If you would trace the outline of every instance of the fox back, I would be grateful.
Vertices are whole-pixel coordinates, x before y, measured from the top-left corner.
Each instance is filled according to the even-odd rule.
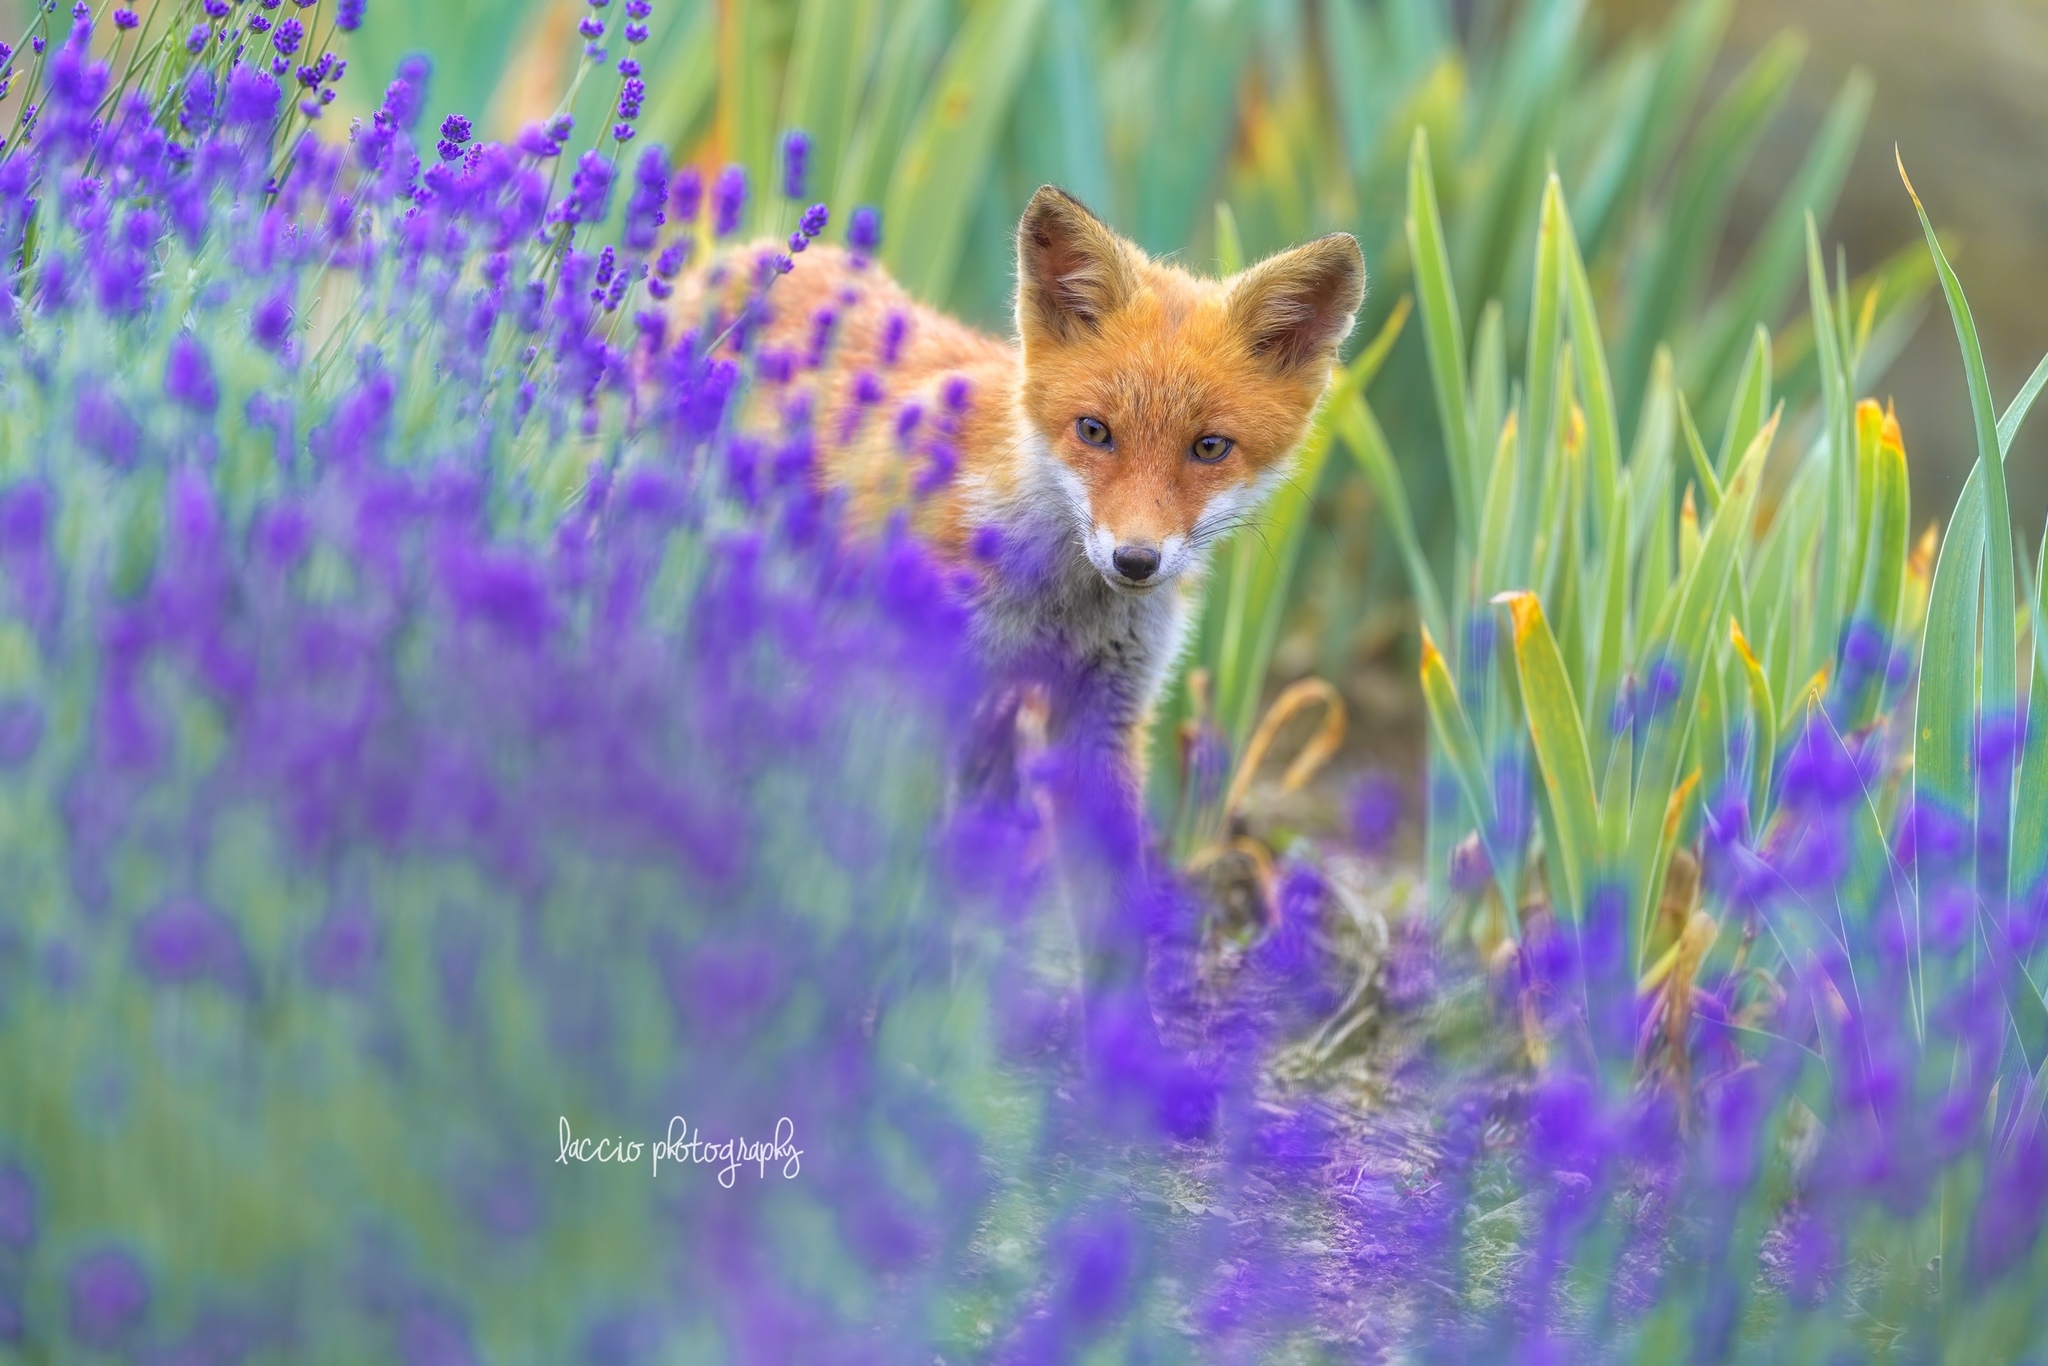
[[[1181,648],[1210,549],[1251,520],[1286,476],[1364,294],[1365,268],[1355,239],[1336,233],[1268,259],[1227,280],[1206,279],[1148,257],[1061,191],[1047,186],[1034,196],[1019,225],[1015,340],[993,338],[914,301],[876,264],[835,248],[815,247],[751,306],[742,297],[757,257],[778,247],[739,248],[738,259],[692,279],[679,304],[693,320],[711,303],[743,309],[733,343],[757,349],[756,417],[812,424],[821,481],[845,495],[855,526],[877,529],[896,516],[975,582],[977,636],[997,669],[1053,672],[1099,716],[1123,730],[1142,724]]]

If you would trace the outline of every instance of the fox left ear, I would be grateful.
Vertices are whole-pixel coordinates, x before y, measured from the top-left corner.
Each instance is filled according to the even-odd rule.
[[[1232,289],[1230,307],[1233,324],[1249,339],[1254,354],[1269,358],[1283,370],[1334,362],[1338,346],[1348,334],[1364,296],[1367,274],[1358,241],[1348,233],[1335,233],[1267,259],[1243,272]]]

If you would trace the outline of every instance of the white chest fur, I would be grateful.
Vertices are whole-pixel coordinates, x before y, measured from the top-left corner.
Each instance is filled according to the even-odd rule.
[[[1139,719],[1158,697],[1185,643],[1194,589],[1189,575],[1142,596],[1112,589],[1070,540],[1058,545],[1058,558],[1038,574],[1003,565],[987,579],[976,617],[976,635],[991,664],[1000,670],[1019,667],[1065,674],[1110,713],[1103,719],[1124,726]]]

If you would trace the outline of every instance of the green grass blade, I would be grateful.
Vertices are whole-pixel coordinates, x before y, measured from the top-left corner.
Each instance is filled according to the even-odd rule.
[[[1850,73],[1810,146],[1805,161],[1782,192],[1773,211],[1729,284],[1707,311],[1686,350],[1686,385],[1712,403],[1727,391],[1744,329],[1761,322],[1772,322],[1782,314],[1797,282],[1803,246],[1804,219],[1809,213],[1824,225],[1830,216],[1867,119],[1874,86],[1867,74],[1859,70]],[[1747,441],[1733,446],[1737,453]]]
[[[1906,459],[1896,422],[1881,417],[1874,447],[1867,530],[1854,623],[1873,632],[1888,653],[1894,647],[1907,557],[1910,552],[1910,495]],[[1848,729],[1855,730],[1871,722],[1881,698],[1883,679],[1881,666],[1877,676],[1853,680],[1861,694],[1852,700]],[[1837,680],[1849,684],[1849,671],[1845,668]]]
[[[1406,568],[1424,627],[1435,637],[1448,639],[1449,619],[1423,547],[1415,529],[1412,512],[1399,469],[1378,422],[1362,395],[1354,394],[1336,411],[1337,428],[1382,503]]]
[[[1663,871],[1668,858],[1667,813],[1682,776],[1680,770],[1711,649],[1714,626],[1722,620],[1729,579],[1746,555],[1752,532],[1751,521],[1763,467],[1778,426],[1774,418],[1754,439],[1725,490],[1724,500],[1707,533],[1692,573],[1682,582],[1670,627],[1652,638],[1648,653],[1677,670],[1680,692],[1674,702],[1650,722],[1630,822],[1627,865],[1635,928],[1647,925],[1661,891]]]
[[[1981,469],[1970,475],[1945,531],[1934,572],[1922,638],[1916,711],[1913,777],[1915,802],[1974,825],[1976,806],[1973,748],[1977,715],[1976,670],[1983,558],[1987,538]]]
[[[1635,300],[1618,368],[1624,377],[1622,415],[1626,425],[1639,409],[1640,379],[1632,388],[1630,378],[1646,375],[1655,346],[1672,338],[1673,329],[1692,309],[1720,234],[1737,179],[1788,93],[1805,57],[1804,40],[1782,32],[1751,61],[1701,122],[1681,166],[1666,219],[1667,229],[1660,237]]]
[[[1832,300],[1821,256],[1816,223],[1810,216],[1806,222],[1810,304],[1821,379],[1825,440],[1820,449],[1823,456],[1824,510],[1820,530],[1820,557],[1814,622],[1795,667],[1804,676],[1832,659],[1840,633],[1840,618],[1848,607],[1845,558],[1852,490],[1853,448],[1849,392]]]
[[[1596,158],[1572,201],[1580,206],[1579,227],[1586,254],[1597,257],[1620,224],[1623,209],[1636,199],[1645,180],[1666,165],[1691,117],[1727,26],[1732,0],[1693,0],[1676,13],[1655,45],[1655,65],[1646,83],[1648,99],[1639,118],[1622,117],[1617,121],[1615,151]]]
[[[1491,464],[1476,553],[1479,565],[1475,593],[1488,596],[1508,583],[1510,527],[1512,523],[1515,474],[1520,458],[1522,436],[1514,414],[1510,413],[1504,421]]]
[[[1559,349],[1562,344],[1562,239],[1565,229],[1561,184],[1554,172],[1546,181],[1536,247],[1534,283],[1526,357],[1524,401],[1519,425],[1521,437],[1514,473],[1509,542],[1503,587],[1528,587],[1534,583],[1533,550],[1541,522],[1542,496],[1555,439],[1560,397]]]
[[[1245,254],[1235,214],[1227,202],[1219,201],[1215,210],[1215,226],[1216,248],[1219,272],[1226,277],[1240,273],[1245,267]]]
[[[1507,906],[1514,907],[1514,892],[1511,884],[1513,851],[1499,849],[1493,835],[1496,827],[1495,801],[1478,740],[1443,657],[1433,638],[1425,631],[1421,643],[1422,660],[1420,671],[1423,695],[1440,754],[1446,759],[1468,803],[1470,813]]]
[[[1475,492],[1483,494],[1491,477],[1492,460],[1497,448],[1501,427],[1508,412],[1508,390],[1504,312],[1498,301],[1489,301],[1482,311],[1473,346],[1470,408],[1471,418],[1471,444],[1468,454]]]
[[[1115,179],[1109,159],[1110,136],[1094,29],[1088,23],[1080,0],[1050,0],[1035,71],[1019,106],[1034,111],[1032,116],[1012,119],[1012,132],[1018,143],[1019,168],[1030,185],[1052,180],[1103,215],[1115,211]]]
[[[872,74],[872,97],[849,144],[838,180],[834,207],[884,203],[921,94],[931,82],[932,70],[943,49],[946,31],[941,0],[903,0],[895,5]],[[884,220],[885,239],[893,234],[894,224]]]
[[[716,6],[719,16],[718,51],[719,74],[717,120],[724,158],[747,168],[753,188],[748,207],[749,216],[758,230],[780,200],[766,190],[780,180],[771,173],[776,64],[771,60],[768,13],[759,5],[724,4]]]
[[[1999,448],[2002,453],[2009,450],[2016,433],[2042,389],[2048,385],[2048,354],[2044,356],[1998,423],[1997,430]]]
[[[1472,453],[1475,440],[1491,444],[1495,434],[1472,428],[1466,402],[1468,383],[1464,335],[1434,183],[1426,128],[1418,124],[1411,144],[1406,229],[1439,423],[1449,471],[1457,529],[1463,545],[1475,546],[1479,519],[1479,462]]]
[[[1131,179],[1135,192],[1127,208],[1136,241],[1149,251],[1162,254],[1183,249],[1216,191],[1216,170],[1225,161],[1232,136],[1240,126],[1237,99],[1243,68],[1256,49],[1249,30],[1258,10],[1253,0],[1217,0],[1207,4],[1179,8],[1175,22],[1161,26],[1162,41],[1145,66],[1150,77],[1139,96],[1125,105],[1140,111],[1140,121],[1128,129],[1134,145],[1157,153],[1137,156]],[[1002,10],[1004,0],[983,7]]]
[[[1979,714],[1987,718],[2012,717],[2017,701],[2015,640],[2016,594],[2009,502],[2002,449],[1980,341],[1964,292],[1941,247],[1924,208],[1899,162],[1900,174],[1912,198],[1947,301],[1964,360],[1979,454],[1973,476],[1980,473],[1984,536],[1982,635],[1979,649],[1980,699],[1959,713],[1960,724],[1971,724]],[[1979,834],[1979,848],[2010,849],[2010,794],[2005,792],[1997,806],[2005,808],[1979,813],[1979,818],[2007,823],[1991,840]],[[2002,894],[2009,870],[1979,865],[1979,877],[1991,880]],[[1951,622],[1947,633],[1954,635],[1958,628]]]
[[[1775,701],[1769,681],[1739,622],[1730,617],[1730,642],[1741,670],[1749,702],[1753,727],[1750,808],[1753,829],[1761,829],[1768,815],[1767,804],[1772,782],[1778,721]]]
[[[1561,251],[1578,385],[1585,407],[1594,525],[1605,528],[1614,518],[1616,489],[1621,467],[1619,425],[1610,370],[1588,275],[1568,212],[1560,201]]]
[[[678,151],[693,144],[713,105],[718,87],[717,7],[709,3],[699,3],[679,35],[663,45],[662,80],[652,88],[654,96],[642,128],[642,134]]]
[[[1627,655],[1630,555],[1628,478],[1625,474],[1615,505],[1614,520],[1600,530],[1605,540],[1599,624],[1591,675],[1594,684],[1585,690],[1585,718],[1588,734],[1593,737],[1596,765],[1603,765],[1612,743],[1608,720],[1617,696]]]
[[[1725,480],[1736,455],[1744,450],[1767,418],[1771,408],[1772,345],[1769,330],[1759,323],[1754,332],[1751,347],[1746,359],[1731,403],[1715,465],[1717,476]]]
[[[1514,650],[1527,724],[1559,837],[1554,854],[1564,883],[1562,913],[1574,921],[1581,917],[1599,849],[1599,824],[1593,776],[1577,702],[1561,654],[1535,593],[1524,591],[1504,594],[1493,601],[1508,608],[1513,628]]]
[[[2027,731],[2016,786],[2009,896],[2015,905],[2034,895],[2048,871],[2048,619],[2044,619],[2044,588],[2048,588],[2048,532],[2044,532],[2043,553],[2029,588],[2032,649]]]
[[[1012,111],[1013,99],[1035,49],[1045,0],[1008,0],[974,7],[960,29],[896,165],[885,204],[885,256],[893,274],[913,294],[928,301],[942,302],[950,288],[996,140]]]
[[[1978,454],[1978,468],[1983,471],[1987,554],[1982,658],[1984,710],[1991,714],[2010,714],[2016,698],[2014,635],[2016,608],[2009,500],[1998,421],[1992,402],[1981,343],[1961,284],[1949,263],[1920,200],[1906,181],[1945,295],[1962,352],[1970,397]]]
[[[810,198],[820,200],[835,186],[864,92],[881,13],[880,0],[804,0],[797,16],[782,99],[781,129],[802,129],[812,137],[809,171]]]
[[[1680,427],[1696,478],[1710,514],[1718,510],[1722,499],[1721,479],[1708,455],[1691,413],[1689,404],[1681,391],[1678,396]]]

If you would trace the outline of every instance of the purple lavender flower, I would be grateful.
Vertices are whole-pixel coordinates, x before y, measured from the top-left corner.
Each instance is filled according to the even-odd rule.
[[[1390,773],[1375,771],[1362,776],[1351,788],[1348,803],[1349,831],[1354,842],[1361,851],[1370,854],[1382,853],[1390,846],[1402,815],[1403,802],[1400,784]]]
[[[280,291],[265,299],[256,306],[251,315],[251,335],[261,348],[275,353],[282,351],[290,335],[293,317],[293,305],[289,292]]]
[[[871,205],[860,205],[855,207],[848,222],[847,243],[853,251],[862,255],[873,255],[879,248],[881,241],[881,219],[879,210]]]
[[[272,36],[272,45],[281,56],[290,57],[298,51],[305,34],[304,26],[296,18],[288,17],[278,24]]]
[[[882,332],[880,352],[882,363],[888,367],[894,367],[899,362],[910,328],[909,314],[900,310],[892,310],[885,318]]]
[[[671,192],[671,206],[677,221],[686,224],[695,222],[699,213],[704,188],[701,172],[694,165],[685,165],[677,173],[674,179]]]
[[[552,136],[546,125],[536,123],[527,126],[515,138],[515,147],[526,155],[541,158],[551,158],[559,156],[562,150],[560,142]]]
[[[397,77],[387,89],[379,114],[383,122],[400,131],[410,131],[417,121],[425,105],[432,68],[431,60],[421,54],[411,54],[399,63]]]
[[[30,700],[17,698],[0,701],[0,772],[19,769],[27,765],[40,747],[45,729],[44,715],[40,707]],[[0,1242],[5,1242],[4,1219],[5,1187],[0,1185]]]
[[[161,904],[136,922],[133,937],[133,952],[138,968],[152,981],[170,985],[209,981],[230,987],[240,984],[247,970],[240,935],[233,924],[207,903],[193,898],[175,898]]]
[[[728,237],[738,230],[747,199],[747,179],[745,169],[737,165],[729,165],[719,174],[711,190],[714,232],[717,237]]]
[[[137,1259],[124,1249],[109,1247],[90,1252],[74,1263],[67,1278],[71,1334],[81,1345],[98,1350],[113,1350],[132,1336],[146,1318],[152,1298],[148,1278]]]
[[[571,224],[602,221],[608,215],[612,185],[612,171],[609,159],[593,149],[586,152],[579,158],[569,193],[557,210],[557,216],[564,222]]]
[[[337,0],[335,15],[335,25],[340,31],[353,33],[361,27],[366,11],[367,0]]]
[[[27,1249],[36,1241],[38,1230],[38,1193],[27,1172],[17,1164],[10,1162],[0,1166],[0,1245],[18,1251]]]
[[[646,251],[654,247],[665,220],[665,208],[669,195],[668,162],[666,152],[658,146],[650,146],[643,151],[635,163],[633,192],[625,210],[624,243],[631,250]]]
[[[782,143],[782,190],[785,197],[791,200],[800,200],[805,197],[809,159],[812,144],[809,135],[801,130],[793,129],[785,134]]]
[[[165,371],[164,391],[172,401],[198,415],[211,417],[219,403],[219,388],[210,358],[196,338],[191,333],[180,333],[171,345]]]
[[[267,127],[276,121],[282,99],[282,88],[272,75],[248,66],[238,66],[229,74],[223,108],[223,119],[228,125],[251,128]]]

